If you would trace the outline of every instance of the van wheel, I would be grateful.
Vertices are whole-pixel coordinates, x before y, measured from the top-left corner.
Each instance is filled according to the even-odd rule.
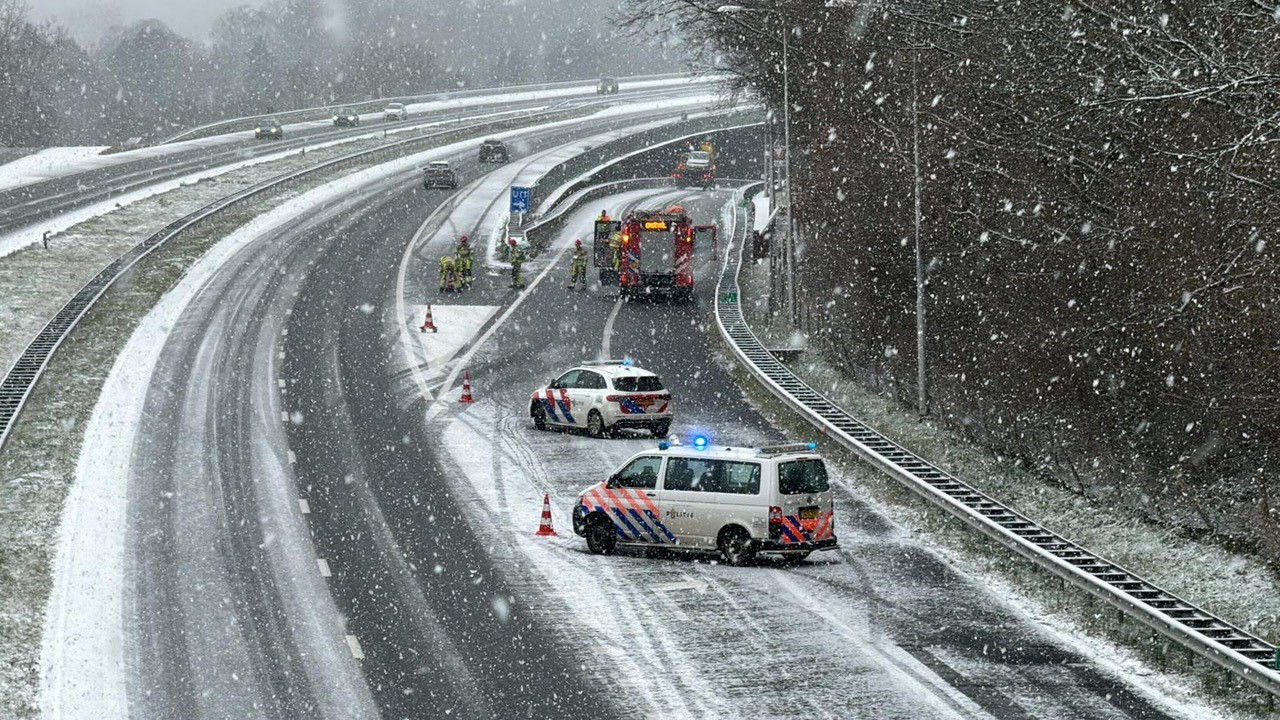
[[[539,403],[534,403],[531,408],[531,415],[536,429],[544,432],[547,428],[545,408]]]
[[[592,410],[588,417],[587,431],[591,437],[599,439],[606,437],[606,431],[602,417],[599,412]]]
[[[596,516],[588,521],[588,525],[586,529],[586,539],[589,551],[593,554],[602,555],[611,555],[615,550],[617,538],[612,522],[600,516]]]
[[[735,527],[722,530],[719,538],[718,547],[724,562],[728,565],[737,567],[749,564],[754,558],[756,549],[755,544],[746,531],[740,528]]]

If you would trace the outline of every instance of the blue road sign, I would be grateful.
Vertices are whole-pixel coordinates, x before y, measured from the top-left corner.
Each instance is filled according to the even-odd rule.
[[[529,211],[530,197],[530,187],[512,186],[510,200],[510,212],[526,213]]]

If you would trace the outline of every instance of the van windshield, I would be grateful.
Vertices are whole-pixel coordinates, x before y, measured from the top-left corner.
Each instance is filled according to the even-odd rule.
[[[818,459],[812,459],[783,463],[779,465],[779,490],[781,494],[787,495],[819,493],[829,490],[828,476],[823,461]]]
[[[613,382],[615,389],[621,392],[653,392],[660,391],[664,389],[661,382],[657,376],[625,376],[614,378]]]

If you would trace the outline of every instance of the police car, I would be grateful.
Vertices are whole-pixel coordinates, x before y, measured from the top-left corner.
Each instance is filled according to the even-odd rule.
[[[544,430],[552,426],[584,429],[593,437],[604,437],[624,428],[650,430],[655,437],[667,437],[672,417],[671,397],[656,374],[635,366],[630,360],[611,360],[597,363],[588,363],[569,370],[532,395],[529,412],[537,429]]]
[[[591,553],[608,555],[621,545],[674,548],[717,552],[728,565],[749,564],[758,553],[776,554],[791,562],[800,562],[816,550],[829,550],[837,548],[833,502],[826,468],[813,443],[757,448],[711,447],[704,438],[696,438],[691,446],[677,446],[664,442],[656,449],[635,455],[603,481],[582,491],[573,510],[573,532],[585,538]]]

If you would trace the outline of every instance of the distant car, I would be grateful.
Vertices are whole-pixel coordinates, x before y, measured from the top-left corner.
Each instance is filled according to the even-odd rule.
[[[616,79],[609,77],[605,77],[600,80],[597,86],[596,94],[617,94],[619,91],[618,83]]]
[[[449,162],[445,161],[432,161],[423,171],[423,186],[428,189],[437,188],[457,188],[457,177]]]
[[[403,103],[388,103],[384,110],[383,121],[407,120],[409,116],[406,108]]]
[[[267,139],[282,140],[284,136],[284,131],[279,121],[274,118],[268,118],[259,122],[255,130],[254,136],[256,140]]]
[[[340,126],[355,127],[360,125],[360,117],[355,111],[349,108],[341,108],[334,114],[332,118],[334,126]]]
[[[541,430],[553,426],[584,429],[593,437],[604,437],[624,428],[650,430],[655,437],[667,437],[672,419],[671,396],[657,376],[624,360],[585,364],[569,370],[532,395],[529,411],[536,428]]]
[[[505,163],[509,161],[509,152],[504,142],[500,140],[492,139],[486,139],[482,143],[479,149],[479,162],[490,162]]]

